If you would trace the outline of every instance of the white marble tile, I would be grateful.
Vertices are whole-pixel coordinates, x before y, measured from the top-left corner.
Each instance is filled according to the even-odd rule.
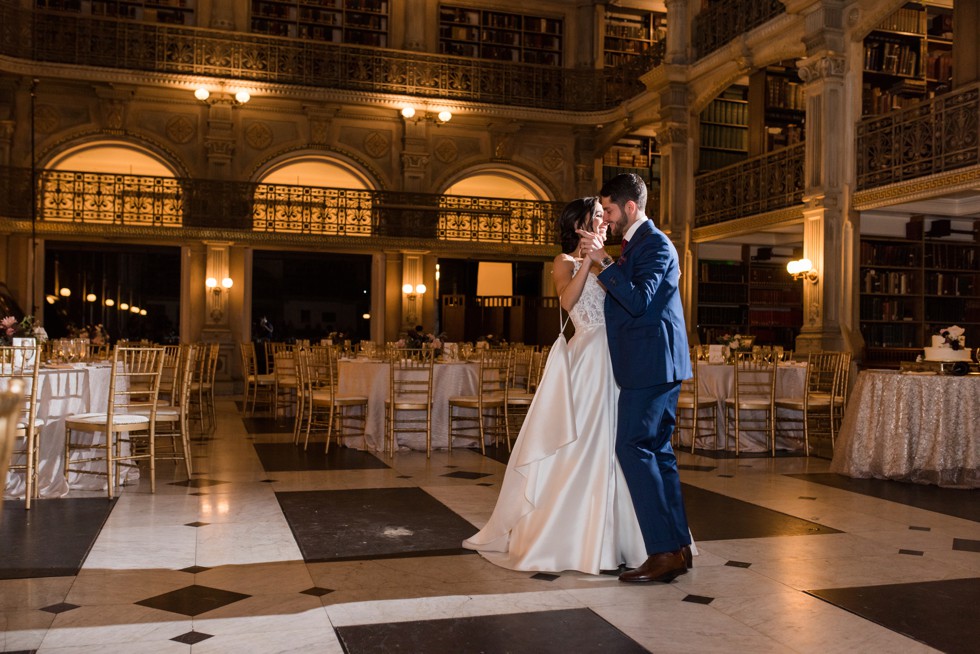
[[[197,545],[196,528],[181,525],[166,524],[141,527],[106,527],[101,531],[83,565],[83,569],[102,569],[111,570],[134,569],[179,569],[194,565]]]
[[[267,632],[223,633],[194,645],[193,650],[194,654],[226,654],[242,652],[257,652],[283,654],[303,654],[313,652],[320,654],[345,654],[332,629],[285,630],[274,629]]]
[[[0,612],[0,651],[5,652],[32,650],[37,649],[55,618],[54,614],[47,612],[24,608],[20,610],[6,609]]]
[[[885,652],[899,651],[914,654],[936,651],[931,648],[807,594],[797,592],[785,591],[744,601],[736,597],[719,598],[710,604],[713,608],[752,628],[795,651],[806,652],[839,652],[843,654],[878,651]]]
[[[196,564],[203,566],[236,565],[282,561],[302,561],[302,555],[284,518],[280,516],[280,520],[276,521],[249,523],[219,523],[200,528],[198,532]]]
[[[143,642],[166,643],[169,639],[191,630],[191,619],[177,614],[132,604],[85,606],[58,614],[42,643],[42,648],[69,647],[100,645],[108,649],[118,646]]]
[[[194,617],[193,624],[195,631],[211,634],[238,634],[251,633],[256,634],[281,631],[321,630],[324,634],[333,631],[326,611],[317,597],[296,593],[287,594],[266,594],[247,598]]]
[[[38,654],[108,654],[116,652],[130,654],[190,654],[191,646],[186,644],[170,641],[156,641],[142,642],[138,641],[124,643],[117,646],[111,645],[96,644],[58,647],[51,647],[43,646],[38,650]]]

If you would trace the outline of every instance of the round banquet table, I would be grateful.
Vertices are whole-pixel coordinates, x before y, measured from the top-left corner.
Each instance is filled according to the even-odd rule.
[[[70,490],[105,490],[105,477],[94,475],[72,473],[66,483],[64,475],[65,420],[69,415],[106,410],[111,376],[111,364],[67,364],[59,367],[42,367],[39,373],[38,386],[37,417],[45,422],[40,431],[39,450],[38,489],[41,498],[56,498],[66,496]],[[24,496],[24,471],[8,472],[3,495],[7,500]],[[138,479],[138,470],[125,468],[123,482]],[[85,464],[95,470],[105,470],[104,461]],[[24,463],[22,455],[12,460],[16,463]],[[85,434],[82,438],[91,438],[96,434]],[[100,434],[97,438],[105,438]]]
[[[864,370],[859,375],[846,410],[835,448],[831,471],[855,478],[875,478],[961,488],[980,488],[980,375],[957,376],[922,373],[905,373],[889,370]]]
[[[714,396],[717,400],[716,414],[717,418],[717,439],[713,440],[709,437],[699,437],[698,447],[710,449],[725,449],[726,436],[725,411],[724,401],[730,397],[734,397],[734,369],[732,364],[716,364],[698,361],[698,375],[699,393],[703,396]],[[775,398],[788,397],[803,397],[806,381],[806,362],[784,362],[777,365]],[[800,429],[788,429],[780,418],[784,414],[781,409],[777,412],[776,437],[776,449],[801,449],[803,434]],[[763,434],[743,434],[740,440],[741,452],[768,452],[768,445]],[[689,429],[678,429],[679,442],[689,449],[691,442],[691,434]],[[730,444],[734,448],[734,438]]]
[[[340,360],[338,370],[338,392],[342,394],[368,396],[368,410],[366,430],[366,440],[369,447],[375,450],[382,450],[384,438],[384,406],[389,394],[389,364],[384,361],[360,358]],[[474,362],[436,362],[433,373],[433,403],[431,425],[431,438],[433,450],[448,447],[449,398],[458,395],[474,395],[478,388],[479,364]],[[402,433],[398,435],[398,445],[409,449],[426,451],[425,434]],[[348,446],[359,446],[359,439],[351,439]]]

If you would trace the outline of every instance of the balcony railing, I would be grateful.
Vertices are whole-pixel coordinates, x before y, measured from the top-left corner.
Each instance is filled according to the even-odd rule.
[[[794,145],[698,176],[695,180],[695,227],[702,227],[749,216],[760,214],[801,204],[804,190],[804,142]]]
[[[552,66],[504,63],[471,58],[409,52],[298,39],[81,16],[19,8],[9,0],[0,0],[0,55],[62,64],[175,74],[197,75],[239,80],[345,90],[364,91],[570,111],[591,111],[612,108],[645,90],[634,67],[607,70],[569,69]],[[647,70],[658,66],[663,52],[657,49],[653,57],[642,61]]]
[[[93,226],[110,226],[115,229],[139,228],[143,234],[152,229],[165,238],[179,228],[197,228],[283,235],[335,237],[384,237],[489,244],[548,246],[557,245],[556,220],[562,205],[550,202],[286,185],[276,185],[88,172],[44,171],[37,174],[37,224],[71,224]],[[31,170],[0,166],[0,218],[24,221],[32,220]]]
[[[980,164],[980,84],[972,84],[956,91],[884,115],[865,118],[857,125],[857,187],[859,191],[974,165]]]
[[[693,19],[693,43],[696,59],[700,59],[719,49],[739,36],[785,12],[785,5],[779,0],[725,0],[712,4],[704,9]]]

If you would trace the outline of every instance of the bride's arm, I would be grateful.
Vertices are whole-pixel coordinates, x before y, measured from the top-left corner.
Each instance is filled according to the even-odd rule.
[[[556,289],[559,295],[562,308],[569,312],[574,307],[580,297],[591,267],[591,260],[587,259],[583,262],[578,271],[574,274],[574,261],[568,254],[560,254],[554,259],[553,273]]]

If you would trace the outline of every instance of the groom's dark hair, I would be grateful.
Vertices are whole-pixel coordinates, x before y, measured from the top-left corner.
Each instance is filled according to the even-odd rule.
[[[646,212],[647,196],[647,185],[641,177],[633,173],[624,173],[616,176],[606,182],[602,187],[599,193],[600,197],[608,197],[615,204],[622,207],[629,201],[635,202],[640,211]]]

